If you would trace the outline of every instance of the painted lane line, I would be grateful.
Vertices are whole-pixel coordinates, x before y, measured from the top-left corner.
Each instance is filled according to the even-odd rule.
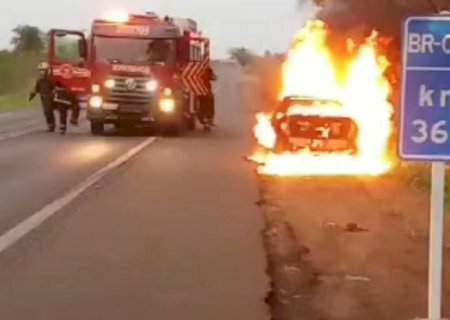
[[[0,142],[2,142],[11,139],[16,138],[35,132],[40,130],[40,127],[31,127],[33,128],[29,128],[21,130],[13,131],[9,131],[2,133],[0,133]]]
[[[81,194],[114,170],[127,162],[141,152],[147,147],[156,141],[156,138],[148,138],[143,142],[130,150],[125,154],[110,163],[86,179],[65,195],[51,203],[29,217],[7,232],[0,236],[0,254],[15,244],[31,232],[39,227],[51,217],[68,205],[81,195]]]
[[[217,84],[213,86],[213,92],[214,94],[218,94],[221,88],[222,87],[218,84]]]
[[[6,112],[4,113],[0,113],[0,118],[7,117],[11,116],[12,115],[14,114],[11,112]]]

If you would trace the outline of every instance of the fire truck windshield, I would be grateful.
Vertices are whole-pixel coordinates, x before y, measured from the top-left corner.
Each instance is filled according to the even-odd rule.
[[[144,39],[128,38],[106,37],[97,36],[94,38],[95,54],[95,61],[103,61],[123,63],[137,63],[142,64],[146,63],[170,65],[174,63],[175,59],[175,43],[173,39]]]

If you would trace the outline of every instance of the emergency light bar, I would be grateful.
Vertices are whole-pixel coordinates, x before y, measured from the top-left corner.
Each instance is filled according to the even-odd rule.
[[[162,39],[166,38],[168,39],[181,37],[183,35],[178,28],[165,25],[157,24],[128,24],[130,23],[120,24],[101,21],[95,21],[92,32],[94,36],[117,37],[123,37],[146,38],[158,38]]]
[[[104,18],[104,21],[119,23],[125,23],[129,21],[129,14],[125,12],[117,11],[111,11],[106,14]]]

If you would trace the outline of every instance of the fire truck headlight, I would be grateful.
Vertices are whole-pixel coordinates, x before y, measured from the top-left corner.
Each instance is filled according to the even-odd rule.
[[[109,80],[106,80],[104,84],[106,88],[110,89],[114,88],[116,84],[115,81],[116,80],[111,79],[107,79]]]
[[[167,113],[172,113],[175,111],[176,107],[176,103],[174,99],[172,98],[162,98],[159,102],[159,107],[162,112]]]
[[[171,96],[173,92],[171,88],[165,88],[163,92],[164,96]]]
[[[151,92],[153,92],[157,90],[158,88],[158,82],[155,80],[151,80],[146,83],[146,89]]]
[[[100,91],[100,86],[98,84],[94,84],[91,89],[93,93],[99,93]]]
[[[89,100],[89,105],[91,108],[98,109],[102,107],[103,103],[103,98],[99,96],[92,96]]]

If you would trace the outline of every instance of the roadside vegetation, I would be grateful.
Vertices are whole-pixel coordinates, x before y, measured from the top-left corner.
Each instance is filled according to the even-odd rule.
[[[411,163],[403,162],[394,168],[394,169],[389,175],[393,177],[404,183],[409,186],[423,191],[429,193],[431,190],[431,164],[425,163]],[[445,203],[446,209],[450,210],[450,179],[449,170],[447,167],[447,172],[445,182],[446,183],[445,190]]]
[[[29,107],[37,103],[29,103],[27,98],[37,75],[37,67],[44,57],[45,43],[45,38],[44,34],[39,28],[32,26],[25,25],[16,27],[13,31],[13,36],[11,40],[12,49],[6,49],[0,50],[0,112]]]

